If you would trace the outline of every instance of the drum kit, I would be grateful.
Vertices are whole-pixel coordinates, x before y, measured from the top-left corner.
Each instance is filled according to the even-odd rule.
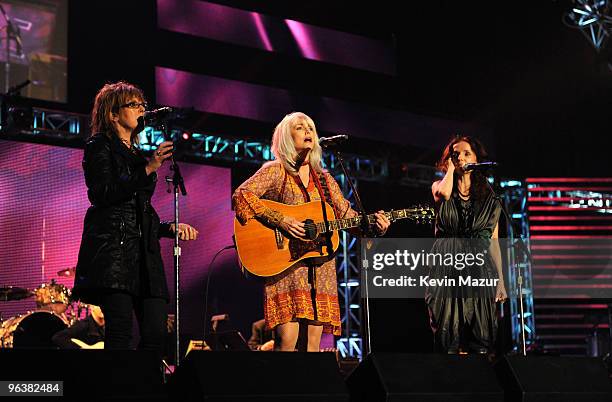
[[[0,287],[0,301],[18,300],[35,297],[37,309],[5,320],[0,320],[0,348],[55,348],[52,339],[54,334],[69,327],[88,313],[88,306],[80,302],[70,300],[71,290],[53,280],[49,283],[45,283],[34,289],[28,289],[12,286]],[[69,268],[56,272],[59,277],[74,277],[75,268]]]

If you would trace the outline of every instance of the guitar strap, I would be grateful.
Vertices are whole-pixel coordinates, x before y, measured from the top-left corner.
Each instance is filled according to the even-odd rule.
[[[287,172],[283,167],[282,171],[283,170],[284,175],[282,184],[279,195],[280,197],[279,202],[284,203],[284,193],[286,185],[287,179]]]
[[[321,198],[322,213],[324,224],[326,228],[329,226],[329,220],[325,203],[329,199],[335,214],[337,214],[335,206],[333,202],[325,176],[323,172],[317,174],[311,165],[310,169],[313,179]],[[314,313],[314,320],[318,322],[318,314],[316,300],[317,278],[315,267],[309,264],[309,281],[312,285],[311,294]],[[325,234],[326,246],[329,252],[333,251],[332,236],[332,232],[328,232]],[[322,177],[322,181],[319,177],[320,174]],[[322,186],[322,182],[326,184]]]
[[[318,185],[318,189],[320,192],[322,197],[330,203],[334,211],[336,219],[342,218],[338,215],[338,211],[331,195],[329,188],[328,179],[324,172],[321,172],[317,178],[316,182]]]
[[[323,219],[326,227],[328,227],[329,220],[327,215],[327,211],[325,205],[326,199],[331,204],[335,214],[336,214],[336,218],[340,218],[337,215],[337,211],[332,199],[327,181],[324,172],[319,173],[319,174],[313,173],[312,176],[315,182],[315,184],[321,196],[321,202]],[[333,246],[331,240],[331,231],[326,237],[326,239],[328,250],[332,250]],[[311,165],[311,172],[315,172],[314,171]],[[322,176],[322,181],[319,177],[320,174]],[[325,182],[325,185],[321,184]]]

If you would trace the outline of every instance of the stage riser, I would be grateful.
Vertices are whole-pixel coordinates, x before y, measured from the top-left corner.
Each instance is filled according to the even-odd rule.
[[[271,401],[312,401],[349,402],[349,394],[339,370],[335,355],[330,353],[248,352],[216,352],[196,351],[190,353],[177,371],[170,384],[169,392],[179,400],[232,401],[252,400]]]
[[[504,402],[504,393],[490,364],[484,356],[468,356],[429,354],[407,354],[375,353],[366,358],[347,380],[353,401],[381,402],[400,401],[456,402],[471,401]]]
[[[492,365],[485,356],[469,355],[411,354],[376,353],[368,356],[345,380],[341,375],[334,354],[328,353],[216,352],[192,351],[165,386],[154,354],[138,351],[68,350],[22,350],[0,349],[0,381],[37,381],[64,380],[64,400],[108,399],[112,397],[133,400],[264,401],[368,401],[401,402],[405,401],[450,402],[466,401],[533,402],[561,401],[574,402],[612,401],[612,382],[603,361],[597,358],[552,357],[532,356],[525,358],[518,356],[505,357]]]
[[[63,381],[63,397],[57,399],[75,401],[106,400],[117,398],[129,400],[148,400],[153,401],[167,399],[167,394],[164,387],[161,368],[154,353],[142,351],[72,350],[0,349],[0,381]]]
[[[366,358],[347,380],[353,401],[378,401],[382,402],[399,401],[503,401],[508,402],[575,401],[612,401],[612,382],[602,360],[594,358],[550,357],[530,356],[526,358],[518,356],[506,357],[492,365],[485,356],[471,355],[448,355],[375,353]]]

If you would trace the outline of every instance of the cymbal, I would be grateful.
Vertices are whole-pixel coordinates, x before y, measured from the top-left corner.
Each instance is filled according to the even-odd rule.
[[[33,293],[28,289],[10,286],[5,287],[0,287],[0,301],[18,300],[27,298],[33,296]]]
[[[76,268],[74,267],[70,267],[65,269],[64,269],[57,272],[58,277],[59,276],[66,277],[74,277]]]

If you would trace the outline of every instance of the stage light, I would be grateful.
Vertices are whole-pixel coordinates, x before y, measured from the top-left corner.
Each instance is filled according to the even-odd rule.
[[[606,48],[609,37],[612,32],[612,11],[608,0],[574,0],[572,8],[564,15],[563,20],[567,26],[578,29],[594,47],[598,53]]]

